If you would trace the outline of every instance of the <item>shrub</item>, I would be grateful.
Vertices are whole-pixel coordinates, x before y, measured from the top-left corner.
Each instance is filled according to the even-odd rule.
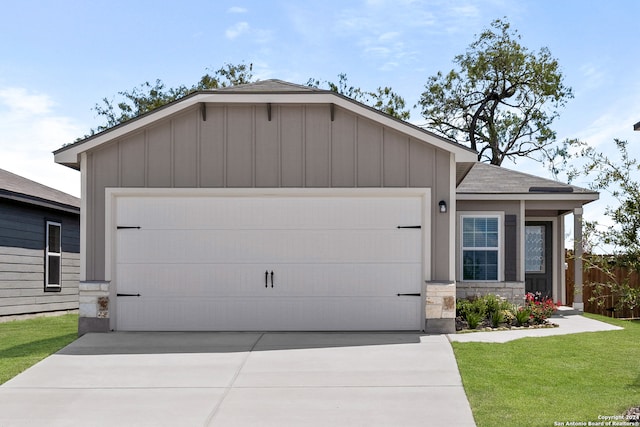
[[[487,313],[492,313],[504,310],[509,309],[510,305],[506,300],[497,295],[488,294],[483,297],[485,304]]]
[[[514,306],[513,313],[514,316],[516,321],[516,325],[518,326],[522,326],[528,323],[531,317],[531,310],[528,308],[524,307],[520,307]]]
[[[510,309],[503,309],[502,312],[504,320],[504,322],[510,325],[514,323],[515,319],[515,316],[511,309],[510,310],[511,307],[508,308]]]
[[[471,311],[466,314],[466,320],[468,324],[470,329],[476,329],[484,317],[483,315],[473,311]]]
[[[472,299],[459,299],[456,303],[456,315],[461,317],[467,322],[470,329],[476,329],[483,321],[487,321],[495,328],[504,323],[511,325],[521,326],[529,324],[544,324],[549,317],[557,310],[557,306],[550,298],[542,297],[540,293],[534,294],[529,292],[526,297],[524,306],[513,305],[505,299],[497,295],[489,294],[482,296],[478,296]]]
[[[487,307],[486,298],[484,297],[477,297],[471,301],[469,306],[468,308],[468,312],[473,312],[479,314],[481,319],[485,317],[487,313]]]
[[[551,298],[543,297],[539,291],[534,294],[529,292],[525,297],[525,307],[529,309],[531,313],[530,316],[534,324],[544,324],[546,321],[558,308]]]
[[[456,302],[456,316],[459,316],[465,318],[471,303],[468,299],[457,299]]]
[[[504,322],[504,316],[502,310],[498,309],[496,309],[496,311],[491,312],[490,317],[492,327],[496,328],[498,327],[500,323]]]

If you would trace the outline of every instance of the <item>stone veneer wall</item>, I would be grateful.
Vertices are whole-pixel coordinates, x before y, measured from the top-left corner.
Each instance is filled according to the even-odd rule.
[[[456,296],[456,283],[428,283],[426,284],[425,327],[425,332],[430,333],[455,333],[455,328],[456,306],[455,300]]]
[[[88,332],[109,332],[109,282],[99,281],[86,281],[79,283],[79,313],[78,334],[82,335]]]
[[[461,299],[492,294],[505,298],[515,304],[523,304],[525,293],[525,282],[457,282],[457,287],[456,296]]]

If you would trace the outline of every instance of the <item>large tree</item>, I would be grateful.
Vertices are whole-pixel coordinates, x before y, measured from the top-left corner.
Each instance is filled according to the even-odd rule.
[[[94,109],[98,115],[105,119],[105,123],[91,130],[91,134],[108,129],[114,126],[199,90],[213,89],[249,83],[254,81],[252,64],[239,63],[241,64],[227,64],[211,73],[207,72],[196,84],[189,87],[183,85],[173,88],[168,88],[159,78],[154,83],[146,82],[131,90],[118,92],[120,99],[116,101],[104,97],[101,104],[96,104]]]
[[[429,78],[419,102],[427,122],[426,127],[444,136],[466,145],[479,152],[479,160],[500,166],[505,158],[527,157],[542,161],[551,160],[559,154],[563,154],[562,149],[556,147],[556,133],[549,127],[558,116],[558,109],[572,97],[571,88],[565,86],[557,60],[553,58],[548,48],[543,47],[536,54],[520,44],[520,35],[504,20],[495,20],[468,48],[466,52],[454,58],[455,68],[446,74],[440,72]]]
[[[94,109],[98,115],[105,120],[103,124],[91,130],[91,134],[105,130],[199,90],[214,89],[250,83],[257,81],[253,74],[253,64],[226,64],[222,67],[212,72],[208,72],[195,84],[191,86],[181,85],[177,87],[168,87],[159,78],[154,83],[146,82],[128,91],[118,92],[118,100],[103,98],[101,103],[95,105]],[[339,74],[337,83],[312,79],[307,82],[308,86],[318,87],[326,85],[328,89],[356,100],[400,119],[405,120],[409,118],[409,112],[406,108],[404,99],[398,95],[389,87],[380,87],[375,91],[366,91],[348,84],[346,74]]]
[[[317,88],[324,87],[334,92],[338,93],[365,104],[385,113],[402,120],[408,120],[410,117],[410,112],[406,107],[406,103],[403,97],[394,92],[392,88],[387,86],[383,87],[379,87],[374,91],[367,91],[349,84],[346,73],[339,73],[337,83],[329,81],[322,81],[312,78],[307,81],[308,86]]]

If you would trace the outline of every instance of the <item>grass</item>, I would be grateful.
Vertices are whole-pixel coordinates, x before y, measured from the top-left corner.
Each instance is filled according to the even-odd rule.
[[[575,334],[538,338],[525,338],[502,344],[472,343],[452,343],[464,385],[477,425],[481,427],[510,425],[537,426],[571,425],[570,422],[599,422],[598,416],[620,415],[628,408],[640,405],[640,322],[619,321],[596,315],[585,316],[623,327],[625,330]]]
[[[17,320],[4,323],[0,323],[0,384],[4,383],[26,369],[72,342],[77,338],[78,314],[73,314],[51,317],[42,317],[26,320]]]

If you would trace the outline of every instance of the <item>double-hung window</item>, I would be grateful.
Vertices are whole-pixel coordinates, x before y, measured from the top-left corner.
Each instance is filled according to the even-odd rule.
[[[498,215],[461,215],[461,226],[462,274],[462,280],[469,281],[499,281],[499,269],[501,256],[500,251],[500,222],[501,217]]]
[[[45,291],[59,291],[61,288],[61,267],[62,263],[61,236],[61,224],[56,222],[48,221],[46,222],[45,269],[45,273],[44,277],[45,283]]]

